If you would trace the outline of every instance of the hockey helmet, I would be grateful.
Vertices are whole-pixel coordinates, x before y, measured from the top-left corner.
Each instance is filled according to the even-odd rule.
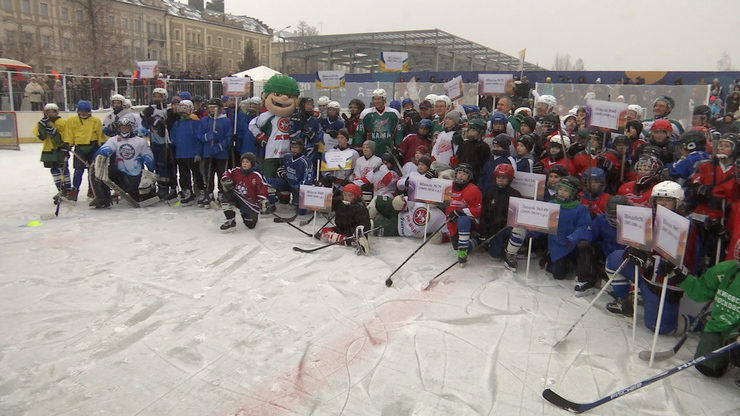
[[[388,98],[387,97],[387,94],[385,89],[379,88],[377,89],[375,89],[372,93],[372,97],[381,97],[384,99]]]
[[[162,96],[163,100],[166,100],[168,97],[168,93],[166,89],[164,88],[159,87],[153,89],[152,94],[159,94]]]
[[[357,185],[353,183],[349,183],[343,187],[342,192],[352,194],[355,198],[355,200],[358,200],[362,198],[362,192],[361,188]]]
[[[466,185],[472,181],[473,177],[473,169],[471,165],[467,163],[460,163],[455,169],[455,176],[454,183],[462,186]],[[464,172],[468,177],[465,179],[458,178],[457,176],[459,172]]]
[[[565,176],[559,181],[555,187],[556,191],[555,195],[554,200],[559,203],[564,203],[572,201],[575,201],[578,196],[578,193],[580,182],[577,177],[571,176]],[[569,192],[569,196],[565,197],[560,196],[558,191],[562,188],[567,188]]]
[[[653,186],[652,191],[650,197],[650,205],[655,207],[655,199],[660,197],[663,198],[672,198],[676,200],[676,208],[683,202],[684,198],[684,192],[682,187],[677,182],[671,181],[663,181]]]
[[[494,173],[494,177],[502,176],[507,178],[511,180],[515,177],[515,171],[513,166],[507,163],[501,163],[495,168]]]

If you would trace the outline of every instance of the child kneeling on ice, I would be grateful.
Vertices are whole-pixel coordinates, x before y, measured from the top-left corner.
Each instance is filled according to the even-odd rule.
[[[256,170],[256,155],[252,153],[244,153],[240,159],[240,166],[225,171],[220,180],[224,194],[222,206],[227,221],[220,226],[220,230],[228,230],[236,226],[234,207],[238,208],[240,212],[245,225],[251,229],[256,227],[260,211],[267,210],[267,182],[260,172]]]
[[[356,243],[358,247],[358,254],[369,254],[369,244],[364,232],[371,230],[371,225],[368,211],[362,201],[362,191],[358,185],[351,183],[344,186],[342,192],[336,194],[332,202],[332,210],[335,214],[335,227],[324,227],[316,233],[315,237],[323,241],[332,242],[337,242],[354,236],[354,239],[344,241],[347,245]]]

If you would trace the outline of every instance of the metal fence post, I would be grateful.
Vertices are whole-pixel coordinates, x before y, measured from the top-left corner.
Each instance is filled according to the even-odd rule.
[[[64,111],[67,111],[68,107],[68,102],[67,85],[66,74],[63,74],[62,77],[63,94],[64,104]]]
[[[14,105],[14,101],[13,96],[14,96],[13,91],[13,87],[12,83],[13,83],[12,77],[12,73],[9,71],[7,71],[8,86],[9,98],[10,110],[11,112],[15,111]]]

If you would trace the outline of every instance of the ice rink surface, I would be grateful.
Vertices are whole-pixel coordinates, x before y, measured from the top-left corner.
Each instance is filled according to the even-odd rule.
[[[351,248],[336,246],[309,254],[293,252],[292,246],[314,247],[319,244],[285,224],[273,223],[271,216],[262,216],[254,231],[239,223],[235,233],[223,234],[217,227],[224,221],[221,211],[161,204],[134,210],[124,202],[99,211],[88,207],[83,184],[79,203],[62,205],[58,218],[46,219],[54,214],[52,178],[39,161],[40,144],[24,144],[21,151],[0,151],[0,230],[0,416],[78,415],[217,416],[319,415],[374,416],[562,415],[568,413],[543,400],[541,394],[546,387],[573,401],[591,402],[693,358],[698,336],[693,334],[675,357],[649,365],[636,354],[650,347],[653,335],[639,322],[635,345],[631,341],[631,323],[604,310],[610,297],[604,294],[561,346],[552,346],[578,318],[593,297],[574,298],[571,280],[557,281],[541,272],[535,259],[527,280],[522,260],[517,274],[482,253],[472,254],[466,267],[454,267],[429,291],[420,291],[422,284],[456,259],[450,245],[427,244],[394,276],[395,286],[386,289],[383,281],[421,242],[397,237],[371,239],[372,256],[358,257]],[[736,369],[719,379],[709,379],[691,368],[588,412],[594,415],[739,415],[740,391],[732,381]],[[657,350],[671,349],[678,338],[659,337]],[[25,226],[34,219],[40,226]]]

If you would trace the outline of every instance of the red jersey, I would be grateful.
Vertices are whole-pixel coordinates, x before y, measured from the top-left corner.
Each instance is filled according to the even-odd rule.
[[[267,184],[265,179],[262,174],[254,170],[247,171],[246,175],[240,168],[236,167],[223,172],[222,179],[229,178],[234,182],[234,194],[256,212],[260,212],[261,207],[260,205],[262,200],[267,199]]]
[[[573,163],[569,159],[563,158],[557,161],[552,160],[550,157],[546,157],[540,160],[543,166],[543,173],[548,174],[552,166],[556,165],[560,165],[564,166],[569,173],[569,175],[574,175],[575,171]]]
[[[649,200],[651,195],[652,185],[644,192],[640,194],[637,194],[635,189],[636,181],[630,181],[620,186],[618,190],[617,195],[622,195],[626,196],[629,200],[631,205],[649,207]]]
[[[479,223],[482,210],[482,194],[479,188],[471,182],[466,187],[459,191],[455,190],[454,185],[453,185],[450,203],[445,213],[449,218],[449,214],[453,211],[463,209],[468,216],[474,217],[474,228],[476,228]],[[453,236],[457,234],[457,223],[454,221],[450,221],[447,225],[450,236]]]
[[[712,219],[722,219],[722,213],[721,208],[723,198],[726,202],[726,207],[729,208],[738,198],[740,191],[740,184],[735,178],[737,167],[733,164],[723,168],[721,164],[717,163],[716,166],[713,162],[708,160],[700,164],[693,175],[689,179],[692,184],[713,186],[711,194],[713,201],[707,201],[697,204],[693,213],[707,215]]]
[[[594,217],[606,212],[606,205],[611,195],[607,193],[603,192],[595,199],[591,200],[584,198],[583,193],[581,193],[581,204],[589,208],[590,212]]]

